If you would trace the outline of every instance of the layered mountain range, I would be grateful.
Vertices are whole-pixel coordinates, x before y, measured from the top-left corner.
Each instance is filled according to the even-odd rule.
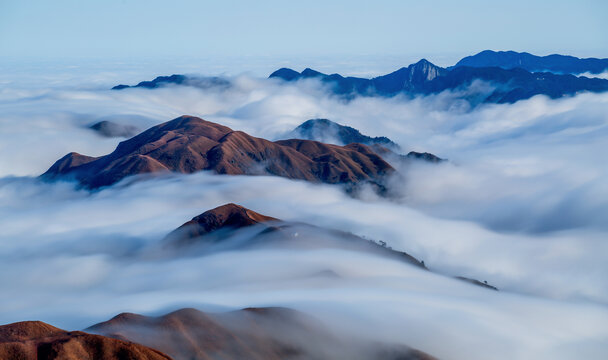
[[[533,73],[521,68],[505,69],[498,67],[479,67],[459,66],[448,69],[439,67],[423,59],[417,63],[400,69],[389,74],[369,79],[353,77],[347,77],[337,74],[328,75],[308,68],[300,72],[285,68],[280,69],[271,74],[269,78],[275,78],[290,82],[306,79],[316,79],[320,81],[334,94],[351,98],[355,96],[373,96],[392,97],[400,94],[408,96],[438,94],[444,91],[469,91],[466,96],[476,98],[481,97],[481,103],[512,103],[538,95],[546,95],[552,98],[557,98],[567,95],[573,95],[581,91],[596,92],[608,91],[608,80],[595,78],[579,77],[568,74],[556,74],[548,72]],[[491,85],[491,92],[485,89],[478,91],[471,88],[475,81],[481,81]]]
[[[601,92],[608,91],[608,80],[571,75],[585,73],[598,74],[608,69],[608,59],[589,58],[585,59],[556,54],[545,56],[537,56],[523,52],[486,50],[474,55],[463,58],[453,66],[444,68],[435,65],[425,59],[385,75],[369,79],[356,77],[343,76],[339,74],[327,74],[308,68],[300,72],[287,68],[282,68],[272,73],[269,77],[289,82],[305,79],[316,79],[322,82],[331,93],[350,99],[359,96],[371,96],[392,97],[398,95],[412,96],[436,94],[446,91],[465,92],[459,96],[475,105],[482,103],[512,103],[538,95],[544,95],[555,98],[576,94],[580,92]],[[202,88],[225,88],[231,86],[231,81],[222,78],[179,75],[175,74],[170,76],[160,76],[151,81],[144,81],[134,86],[118,85],[112,89],[119,90],[131,87],[152,89],[168,85],[184,85]],[[471,86],[478,82],[488,83],[486,87]]]

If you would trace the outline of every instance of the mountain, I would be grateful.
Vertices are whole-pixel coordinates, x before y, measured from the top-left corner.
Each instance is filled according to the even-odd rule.
[[[386,137],[372,137],[361,134],[357,129],[347,126],[341,125],[327,119],[310,119],[301,124],[289,133],[287,137],[292,137],[301,139],[313,140],[328,143],[334,143],[340,145],[345,145],[353,143],[358,143],[370,146],[375,144],[394,149],[399,149],[398,145]]]
[[[495,85],[496,89],[483,101],[489,103],[514,103],[520,100],[529,98],[536,95],[545,95],[551,98],[557,98],[567,95],[573,95],[582,91],[597,92],[608,91],[608,80],[595,78],[578,77],[570,74],[562,75],[550,73],[532,73],[520,68],[511,69],[491,68],[456,67],[443,76],[437,78],[427,84],[426,92],[430,94],[437,93],[447,90],[457,90],[469,85],[475,81],[481,80]]]
[[[400,146],[384,136],[378,137],[372,137],[361,134],[357,129],[347,126],[341,125],[327,119],[312,119],[306,121],[287,134],[286,137],[291,137],[318,141],[328,143],[342,144],[359,143],[370,146],[377,154],[390,163],[397,161],[421,160],[433,163],[437,163],[446,161],[433,154],[426,152],[423,153],[411,151],[406,155],[401,155],[395,152],[400,150]]]
[[[440,158],[433,154],[427,152],[419,153],[421,152],[410,151],[405,157],[409,159],[422,160],[433,163],[439,163],[447,160]]]
[[[421,92],[425,83],[445,74],[447,70],[422,59],[417,63],[402,68],[392,73],[371,79],[352,77],[344,77],[338,74],[327,75],[308,68],[299,73],[291,69],[283,68],[272,73],[268,78],[278,78],[287,81],[296,81],[302,79],[316,78],[327,84],[335,94],[346,95],[365,95],[372,96],[376,95],[387,96],[392,96],[402,92],[411,93],[416,93]]]
[[[192,173],[203,170],[211,170],[219,174],[240,175],[252,175],[269,174],[294,179],[352,186],[361,183],[368,183],[382,190],[384,177],[395,172],[393,168],[371,149],[363,144],[352,144],[345,146],[332,145],[308,140],[286,140],[273,142],[260,138],[253,137],[245,133],[192,116],[183,116],[153,127],[128,140],[121,142],[111,154],[99,157],[91,157],[71,152],[56,162],[41,177],[46,180],[65,179],[75,179],[85,188],[94,189],[111,185],[129,176],[140,174],[166,172]]]
[[[424,59],[417,63],[389,74],[371,79],[344,77],[338,74],[327,75],[310,69],[306,69],[300,73],[290,69],[281,69],[271,74],[269,78],[277,78],[286,81],[295,81],[312,78],[318,79],[323,83],[335,94],[351,99],[356,96],[381,96],[388,97],[400,94],[409,96],[437,94],[447,90],[457,91],[462,90],[468,90],[464,98],[469,100],[475,106],[477,102],[486,103],[512,103],[538,95],[545,95],[553,98],[557,98],[585,91],[592,92],[601,92],[608,91],[608,80],[596,78],[579,77],[568,74],[562,75],[544,72],[530,72],[521,68],[505,69],[498,67],[480,67],[458,66],[448,69],[437,67]],[[476,81],[483,81],[493,85],[496,89],[487,95],[484,91],[469,87]]]
[[[587,72],[594,74],[598,74],[608,70],[608,59],[588,58],[581,59],[576,57],[554,54],[546,56],[536,56],[526,52],[504,51],[496,51],[486,50],[474,55],[465,57],[458,62],[454,67],[466,66],[467,67],[499,67],[505,69],[521,68],[531,72],[550,72],[566,74],[579,74]]]
[[[206,313],[193,309],[183,309],[158,317],[150,317],[129,313],[120,314],[110,320],[90,327],[86,331],[132,341],[155,348],[168,354],[176,360],[239,359],[263,360],[296,359],[376,359],[397,360],[432,359],[431,356],[401,345],[393,345],[363,340],[355,341],[336,335],[315,318],[295,310],[285,308],[272,307],[268,308],[250,308],[222,313]]]
[[[189,76],[177,74],[169,76],[159,76],[151,81],[144,81],[132,86],[121,84],[113,87],[112,90],[120,90],[130,88],[142,88],[153,89],[170,85],[183,85],[197,87],[205,89],[215,87],[226,88],[232,85],[229,80],[218,77],[205,77]]]
[[[271,222],[278,221],[278,219],[263,215],[235,204],[229,203],[207,211],[185,223],[168,235],[168,237],[174,244],[185,244],[190,243],[194,240],[211,233],[221,231],[225,234],[227,230],[234,230],[267,222]]]
[[[416,93],[423,92],[426,84],[431,81],[447,74],[447,70],[433,64],[425,59],[423,59],[416,63],[400,69],[392,73],[374,78],[371,80],[374,88],[379,90],[380,93],[389,94],[394,94],[400,92]]]
[[[184,249],[191,253],[197,248],[204,251],[237,248],[241,250],[249,248],[266,247],[270,246],[274,248],[288,246],[292,248],[343,248],[391,258],[424,268],[424,263],[404,252],[393,250],[384,243],[377,243],[343,231],[318,227],[310,224],[285,221],[264,215],[235,204],[229,203],[207,211],[185,223],[167,235],[164,241],[168,249]]]
[[[156,350],[132,342],[114,338],[91,334],[79,331],[68,332],[39,321],[26,321],[0,326],[0,359],[13,360],[98,360],[171,360],[170,357]]]
[[[214,253],[218,251],[257,249],[262,248],[317,249],[321,248],[332,249],[344,249],[387,258],[406,263],[427,270],[425,263],[405,252],[392,249],[383,241],[378,242],[360,237],[352,233],[320,227],[306,223],[290,222],[258,213],[254,211],[233,203],[228,203],[204,212],[185,223],[167,235],[163,241],[165,245],[164,253],[173,257],[175,251],[191,255],[203,252]],[[469,278],[459,276],[455,279],[466,281],[471,284],[494,290],[499,290],[488,283]],[[340,276],[334,273],[330,270],[332,276]]]
[[[106,137],[131,137],[137,134],[140,130],[136,127],[131,125],[124,125],[113,122],[108,120],[104,120],[96,123],[90,126],[90,129],[94,130],[100,135]]]

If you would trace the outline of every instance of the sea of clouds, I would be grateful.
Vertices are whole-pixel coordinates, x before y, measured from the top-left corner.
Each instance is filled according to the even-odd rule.
[[[540,96],[513,104],[471,106],[461,91],[417,98],[358,98],[348,101],[328,95],[316,80],[290,84],[249,75],[230,75],[231,88],[205,90],[192,87],[109,91],[114,84],[153,79],[150,68],[115,66],[102,72],[64,68],[33,72],[18,66],[0,77],[0,286],[0,324],[36,318],[69,329],[83,328],[124,311],[152,314],[189,305],[205,310],[280,305],[308,311],[337,328],[374,339],[401,342],[445,359],[602,358],[608,351],[608,182],[608,166],[603,158],[608,144],[608,94],[586,94],[555,100]],[[450,161],[440,164],[415,163],[399,168],[405,180],[391,184],[406,195],[402,200],[383,199],[370,194],[361,199],[350,198],[341,188],[267,176],[220,176],[206,172],[129,180],[91,194],[68,182],[44,183],[36,178],[70,150],[93,156],[109,154],[122,139],[102,137],[87,127],[98,121],[107,120],[144,129],[184,114],[193,115],[268,139],[278,139],[309,118],[327,118],[371,136],[388,136],[406,151],[427,151]],[[265,249],[223,252],[205,256],[159,258],[151,255],[166,234],[194,216],[230,201],[270,216],[353,232],[371,239],[386,241],[390,246],[424,260],[432,273],[395,261],[342,249]],[[457,274],[486,281],[502,290],[496,292],[453,279]],[[326,276],[328,269],[339,276]]]

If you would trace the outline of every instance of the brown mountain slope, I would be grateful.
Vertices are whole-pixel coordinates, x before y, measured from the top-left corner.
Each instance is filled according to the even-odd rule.
[[[119,360],[170,360],[170,357],[156,350],[134,343],[104,336],[90,334],[78,331],[68,332],[39,321],[26,321],[0,326],[0,359],[7,360]]]
[[[288,246],[292,248],[341,248],[383,256],[406,262],[424,268],[424,264],[412,256],[404,252],[394,250],[385,246],[350,233],[332,229],[328,229],[304,223],[298,223],[288,222],[261,214],[236,204],[229,203],[207,211],[185,223],[167,235],[164,242],[168,249],[178,250],[185,247],[189,253],[193,253],[189,245],[197,246],[204,251],[207,247],[221,245],[224,250],[233,247],[241,249],[260,246]],[[251,231],[243,238],[235,239],[237,234],[257,226],[257,231]]]
[[[97,158],[71,153],[58,160],[42,177],[46,179],[75,178],[84,186],[92,189],[113,184],[130,175],[167,171],[185,173],[191,173],[202,170],[212,170],[220,174],[243,175],[269,174],[294,179],[335,184],[354,184],[365,182],[377,185],[382,189],[383,176],[394,172],[393,168],[367,146],[358,144],[344,146],[330,145],[308,140],[289,140],[273,142],[252,136],[240,131],[234,131],[227,127],[190,116],[183,116],[151,128],[130,139],[120,143],[112,154]]]
[[[108,321],[90,327],[87,331],[114,337],[124,338],[156,348],[172,356],[175,360],[240,359],[262,360],[299,359],[431,359],[428,355],[413,350],[404,346],[392,346],[372,342],[354,343],[345,346],[344,340],[333,335],[318,320],[297,311],[285,308],[250,308],[226,313],[204,313],[194,309],[183,309],[158,317],[149,317],[133,314],[121,314]]]
[[[269,221],[278,221],[278,219],[263,215],[235,204],[229,203],[207,211],[180,226],[167,236],[177,242],[182,243],[188,243],[192,240],[215,231],[224,230],[232,230],[250,226]]]
[[[384,242],[377,242],[363,238],[351,233],[337,230],[324,228],[304,223],[294,223],[263,215],[236,204],[229,203],[207,211],[182,225],[167,235],[164,241],[166,246],[165,250],[184,250],[191,254],[196,253],[192,246],[198,246],[200,250],[211,249],[215,251],[230,249],[238,249],[242,250],[247,248],[269,246],[275,247],[288,246],[292,249],[305,248],[336,248],[364,252],[372,255],[381,256],[404,262],[426,269],[425,263],[405,252],[392,249]],[[478,286],[494,290],[499,290],[490,284],[458,275],[456,278]],[[241,237],[235,236],[241,232],[255,227],[259,228],[245,234]]]

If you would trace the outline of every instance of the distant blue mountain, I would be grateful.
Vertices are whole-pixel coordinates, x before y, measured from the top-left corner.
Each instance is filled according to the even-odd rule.
[[[497,51],[485,50],[475,55],[466,57],[460,60],[454,67],[464,66],[471,67],[499,67],[505,69],[521,68],[531,72],[550,72],[568,74],[579,74],[587,72],[594,74],[602,73],[608,69],[608,59],[586,58],[583,59],[571,56],[567,56],[555,54],[546,56],[536,56],[525,52],[503,51]]]
[[[401,163],[408,163],[414,160],[419,160],[434,163],[440,163],[448,160],[440,158],[433,154],[426,152],[423,153],[419,152],[411,151],[406,155],[399,154],[400,146],[388,138],[383,136],[377,137],[371,137],[363,134],[358,130],[349,126],[342,125],[327,119],[311,119],[306,121],[287,134],[287,138],[292,138],[310,140],[341,145],[346,145],[354,143],[358,143],[370,146],[373,150],[384,158],[390,163],[398,162]]]
[[[291,82],[306,79],[318,79],[333,93],[349,99],[358,96],[374,96],[391,97],[397,95],[411,96],[436,94],[446,90],[460,91],[464,90],[462,97],[466,99],[473,105],[480,103],[511,103],[540,94],[555,98],[583,92],[601,92],[608,91],[608,79],[578,77],[570,74],[586,72],[599,73],[608,69],[608,59],[580,59],[572,56],[552,55],[541,57],[525,53],[519,53],[511,51],[497,52],[487,50],[475,55],[463,58],[454,67],[444,68],[435,65],[424,59],[389,74],[373,78],[345,77],[339,74],[325,74],[309,68],[299,72],[284,67],[274,72],[269,77]],[[181,85],[202,88],[226,88],[231,86],[231,81],[220,77],[199,77],[174,74],[170,76],[160,76],[151,81],[143,81],[135,85],[117,85],[111,89],[142,88],[153,89],[170,85]],[[473,89],[469,86],[479,80],[492,84],[494,89],[486,87],[480,90]]]
[[[344,77],[338,74],[327,75],[308,68],[299,73],[291,69],[283,68],[272,73],[269,78],[277,78],[287,81],[297,81],[303,79],[318,79],[327,86],[335,94],[351,98],[358,95],[367,96],[381,96],[388,97],[401,94],[410,96],[436,94],[446,90],[464,90],[476,80],[480,80],[493,84],[496,90],[484,96],[482,102],[491,103],[511,103],[537,95],[542,94],[554,98],[575,94],[582,91],[599,92],[608,91],[608,80],[596,78],[578,77],[570,74],[562,75],[545,72],[533,73],[520,68],[510,69],[505,69],[498,67],[474,67],[460,66],[447,69],[439,67],[423,59],[417,63],[400,69],[392,73],[370,79],[351,77]]]
[[[424,59],[407,67],[404,67],[392,73],[371,79],[352,77],[344,77],[338,74],[327,75],[309,68],[299,73],[291,69],[285,68],[280,69],[272,73],[269,77],[282,79],[286,81],[293,81],[304,79],[316,78],[329,85],[334,93],[344,95],[352,94],[367,95],[376,95],[391,96],[401,92],[416,93],[422,92],[425,84],[434,79],[447,73],[446,69],[437,66]]]
[[[198,77],[175,74],[170,76],[160,76],[151,81],[144,81],[132,86],[121,84],[113,87],[112,90],[120,90],[128,88],[142,88],[153,89],[169,85],[184,85],[202,88],[221,87],[227,87],[232,84],[227,80],[219,77]]]
[[[327,119],[310,119],[301,124],[288,134],[286,138],[293,138],[320,141],[326,143],[332,143],[340,145],[347,145],[353,143],[359,143],[367,145],[380,145],[393,150],[398,150],[399,146],[388,138],[383,136],[377,137],[371,137],[363,134],[358,130],[349,126],[342,125]]]

